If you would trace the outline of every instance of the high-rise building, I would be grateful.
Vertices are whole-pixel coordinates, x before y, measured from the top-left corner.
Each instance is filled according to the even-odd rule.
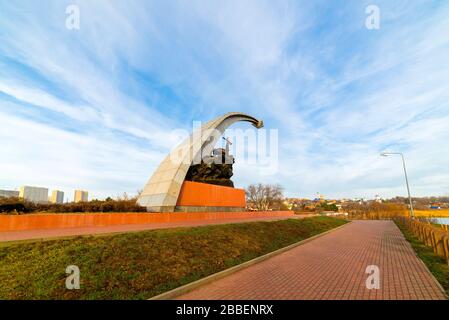
[[[25,186],[21,186],[20,188],[19,195],[20,198],[23,198],[29,201],[37,203],[47,203],[48,201],[48,188],[38,187]]]
[[[8,198],[13,197],[19,197],[19,191],[7,190],[0,190],[0,197]]]
[[[57,190],[53,190],[51,195],[49,199],[50,202],[53,203],[62,204],[64,201],[64,192],[62,191]]]
[[[74,195],[74,202],[87,202],[88,200],[88,193],[87,191],[79,190],[75,190]]]

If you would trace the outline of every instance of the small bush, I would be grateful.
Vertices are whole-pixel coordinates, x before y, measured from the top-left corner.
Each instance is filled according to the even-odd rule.
[[[332,211],[337,212],[338,210],[338,206],[337,208],[336,204],[329,204],[325,202],[323,203],[322,203],[317,207],[318,211]]]
[[[8,213],[15,212],[26,213],[34,211],[34,204],[32,203],[19,198],[8,198],[0,197],[0,213]]]

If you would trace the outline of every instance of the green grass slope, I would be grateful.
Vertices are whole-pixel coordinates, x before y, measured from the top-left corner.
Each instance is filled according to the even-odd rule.
[[[8,245],[0,247],[0,299],[145,299],[241,263],[344,224],[344,220],[328,217],[315,217],[304,219],[293,219],[278,221],[245,223],[186,228],[160,230],[105,236],[80,237],[71,239],[44,241]],[[66,267],[70,265],[77,265],[80,270],[81,289],[77,290],[69,290],[65,288]]]

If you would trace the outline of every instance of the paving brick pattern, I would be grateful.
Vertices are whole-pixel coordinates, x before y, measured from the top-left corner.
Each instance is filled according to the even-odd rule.
[[[426,267],[416,255],[395,224],[390,221],[356,221],[340,229],[226,277],[201,287],[178,298],[179,299],[294,299],[303,300],[335,299],[340,300],[355,299],[362,300],[380,299],[384,300],[423,299],[445,299],[445,295]],[[380,289],[366,289],[366,281],[369,275],[365,272],[368,265],[377,265],[380,270]]]

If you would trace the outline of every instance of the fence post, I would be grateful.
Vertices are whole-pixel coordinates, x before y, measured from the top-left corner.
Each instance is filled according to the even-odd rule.
[[[437,255],[442,257],[445,258],[444,238],[444,234],[436,231],[434,232],[435,246],[435,252]]]

